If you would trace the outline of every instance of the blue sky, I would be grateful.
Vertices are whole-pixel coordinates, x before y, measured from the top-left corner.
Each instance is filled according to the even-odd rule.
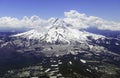
[[[0,17],[8,16],[13,17],[22,18],[24,16],[29,16],[29,17],[33,15],[37,15],[44,19],[52,17],[64,17],[64,12],[71,10],[76,10],[81,13],[86,13],[84,14],[100,17],[107,20],[120,21],[120,0],[0,0]]]

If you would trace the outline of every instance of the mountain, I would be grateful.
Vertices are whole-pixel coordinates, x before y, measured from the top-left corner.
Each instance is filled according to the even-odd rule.
[[[49,43],[64,43],[71,44],[69,43],[74,42],[85,43],[87,41],[89,41],[88,37],[92,37],[90,38],[97,40],[95,39],[104,38],[104,36],[91,33],[85,31],[81,31],[72,27],[72,25],[68,24],[61,19],[52,19],[50,25],[46,27],[46,29],[44,31],[40,29],[34,29],[27,32],[22,33],[14,35],[12,36],[15,37],[19,37],[29,39],[35,39],[41,41],[43,41]]]
[[[48,20],[50,21],[49,25],[45,27],[42,29],[39,28],[35,29],[25,32],[14,35],[11,36],[12,40],[12,42],[14,45],[16,49],[16,51],[25,54],[23,53],[28,53],[28,55],[32,52],[36,57],[36,54],[39,55],[41,54],[48,57],[55,56],[61,56],[72,53],[73,55],[77,54],[82,51],[91,51],[95,53],[98,52],[102,53],[105,52],[113,51],[118,54],[119,54],[118,51],[111,49],[113,47],[116,48],[120,46],[118,45],[111,46],[113,45],[112,43],[114,43],[112,39],[111,41],[111,38],[108,38],[102,35],[99,35],[88,32],[74,28],[73,27],[72,25],[68,24],[61,19],[57,19],[59,18],[55,19]],[[119,44],[118,40],[115,39],[114,41]],[[107,45],[108,41],[111,42],[111,44]],[[77,49],[79,51],[74,51],[75,48],[75,50]],[[111,48],[109,48],[110,46]]]
[[[120,74],[120,48],[119,50],[120,44],[120,39],[118,38],[108,37],[101,35],[94,34],[83,30],[79,30],[73,27],[72,25],[65,22],[61,19],[58,19],[50,18],[48,26],[43,27],[42,29],[40,28],[33,29],[29,31],[13,35],[0,35],[0,77],[3,78],[29,78],[33,77],[42,78],[90,78],[119,78]]]

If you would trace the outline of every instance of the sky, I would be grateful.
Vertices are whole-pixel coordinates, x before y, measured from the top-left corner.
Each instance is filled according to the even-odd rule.
[[[21,19],[23,16],[27,16],[29,17],[35,15],[36,15],[44,19],[47,19],[51,17],[64,17],[64,12],[72,10],[77,10],[78,12],[87,14],[87,15],[100,17],[107,20],[117,21],[120,22],[120,0],[0,0],[0,17],[6,17],[4,16],[12,17],[16,17]]]
[[[101,30],[107,30],[116,31],[120,31],[120,0],[0,0],[0,31],[9,31],[7,30],[13,31],[26,29],[37,28],[41,27],[44,28],[50,24],[50,20],[51,21],[55,20],[55,18],[59,18],[66,22],[66,23],[71,24],[74,28],[81,29],[86,29],[92,27],[94,27]]]

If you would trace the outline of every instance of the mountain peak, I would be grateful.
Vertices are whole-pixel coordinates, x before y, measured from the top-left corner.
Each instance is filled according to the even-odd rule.
[[[53,21],[53,25],[62,26],[65,24],[66,24],[62,19],[56,18],[54,22]]]
[[[62,19],[56,18],[55,20],[54,18],[54,22],[53,20],[50,28],[50,29],[53,28],[57,28],[55,29],[61,28],[65,28],[73,26],[72,25],[67,23]]]

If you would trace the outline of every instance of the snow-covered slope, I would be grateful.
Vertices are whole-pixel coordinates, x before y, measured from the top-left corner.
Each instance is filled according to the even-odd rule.
[[[18,33],[20,34],[13,35],[13,37],[20,37],[30,39],[42,39],[43,35],[44,37],[44,32],[41,32],[41,31],[37,29],[35,29],[22,33]]]
[[[88,37],[90,36],[91,37],[96,40],[96,39],[104,37],[105,36],[93,34],[85,31],[79,31],[79,30],[72,27],[72,25],[66,23],[61,19],[55,19],[53,22],[53,19],[51,24],[50,22],[50,25],[46,27],[46,30],[42,31],[38,29],[34,29],[27,32],[22,33],[14,35],[14,37],[20,37],[30,39],[37,39],[41,41],[44,41],[52,43],[60,42],[65,43],[75,42],[75,41],[83,43],[84,42],[89,41]]]

